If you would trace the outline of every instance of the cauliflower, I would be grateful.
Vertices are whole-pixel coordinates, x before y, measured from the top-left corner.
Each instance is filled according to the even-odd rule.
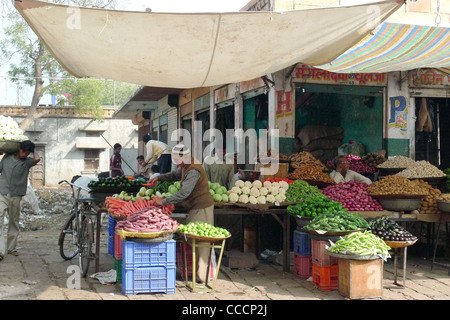
[[[233,193],[233,192],[229,194],[229,202],[232,203],[237,203],[239,199],[239,195],[235,193]]]
[[[249,196],[248,199],[250,204],[257,204],[258,202],[256,197],[254,196]]]
[[[233,188],[232,186],[231,193],[235,193],[239,195],[243,192],[242,191],[240,187],[234,186]]]
[[[268,189],[265,187],[263,187],[259,189],[260,195],[265,196],[268,194]]]
[[[275,187],[279,188],[280,186],[278,182],[272,182],[271,186],[274,187]]]
[[[289,184],[285,181],[280,181],[279,184],[280,188],[283,189],[287,190],[289,188]]]
[[[275,196],[275,201],[279,203],[282,203],[285,199],[286,197],[283,195],[279,194]]]
[[[250,190],[250,195],[256,197],[258,197],[260,194],[259,189],[255,187],[252,187]]]
[[[280,187],[278,191],[278,194],[281,195],[285,195],[286,193],[286,189]]]
[[[264,196],[260,196],[258,197],[257,198],[258,204],[265,204],[266,202],[266,197]]]
[[[272,183],[269,181],[265,181],[263,184],[264,187],[269,188],[271,187]]]
[[[258,189],[260,189],[262,186],[262,182],[260,180],[256,180],[252,182],[253,186],[254,187]]]
[[[240,180],[238,180],[235,182],[235,186],[239,187],[240,188],[244,187],[244,181]]]
[[[243,203],[245,204],[249,202],[249,200],[248,195],[244,194],[241,194],[239,197],[238,202]]]
[[[250,188],[248,189],[252,188],[253,185],[252,182],[249,181],[245,181],[244,184],[244,186]]]
[[[268,194],[266,197],[266,202],[270,203],[274,203],[275,201],[275,196],[271,194]]]
[[[241,189],[242,194],[249,195],[250,195],[250,188],[249,188],[245,186],[242,188]]]
[[[269,188],[269,193],[275,196],[276,195],[277,195],[279,191],[279,187],[277,187],[273,186]]]

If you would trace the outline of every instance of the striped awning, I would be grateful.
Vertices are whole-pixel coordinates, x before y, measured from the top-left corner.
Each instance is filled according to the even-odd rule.
[[[422,68],[441,68],[450,67],[450,28],[415,25],[404,24],[388,22],[384,22],[374,31],[373,35],[368,35],[356,45],[349,49],[343,54],[331,62],[327,64],[316,66],[318,68],[333,72],[344,73],[379,73],[395,71],[404,71]]]

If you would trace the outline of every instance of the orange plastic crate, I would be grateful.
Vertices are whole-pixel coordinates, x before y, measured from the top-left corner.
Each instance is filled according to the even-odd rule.
[[[326,267],[320,266],[313,263],[312,269],[313,283],[318,289],[322,291],[326,291],[337,290],[339,285],[338,280],[338,265],[333,265]]]

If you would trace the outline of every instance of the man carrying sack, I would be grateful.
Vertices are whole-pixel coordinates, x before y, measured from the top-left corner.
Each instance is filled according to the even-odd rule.
[[[214,202],[209,190],[208,179],[202,165],[192,157],[189,149],[183,145],[179,144],[172,149],[172,160],[177,166],[177,170],[156,177],[149,180],[150,185],[159,181],[163,182],[167,181],[171,182],[176,181],[181,181],[181,185],[180,190],[171,196],[164,199],[159,199],[155,201],[155,205],[167,205],[178,204],[185,208],[188,213],[187,222],[198,221],[214,224]],[[202,282],[206,282],[206,275],[211,249],[206,247],[197,249],[196,253],[197,257],[197,279]]]

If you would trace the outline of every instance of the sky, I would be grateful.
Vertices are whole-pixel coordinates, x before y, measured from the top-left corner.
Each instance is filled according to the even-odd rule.
[[[145,11],[146,8],[151,8],[153,12],[231,12],[238,11],[247,4],[251,0],[119,0],[116,9],[120,10],[139,11]],[[30,105],[33,92],[33,87],[29,87],[25,85],[21,85],[20,91],[17,84],[9,82],[2,77],[7,75],[8,65],[0,65],[0,105],[15,105],[13,104]],[[51,96],[45,95],[40,102],[42,104],[51,104]]]

